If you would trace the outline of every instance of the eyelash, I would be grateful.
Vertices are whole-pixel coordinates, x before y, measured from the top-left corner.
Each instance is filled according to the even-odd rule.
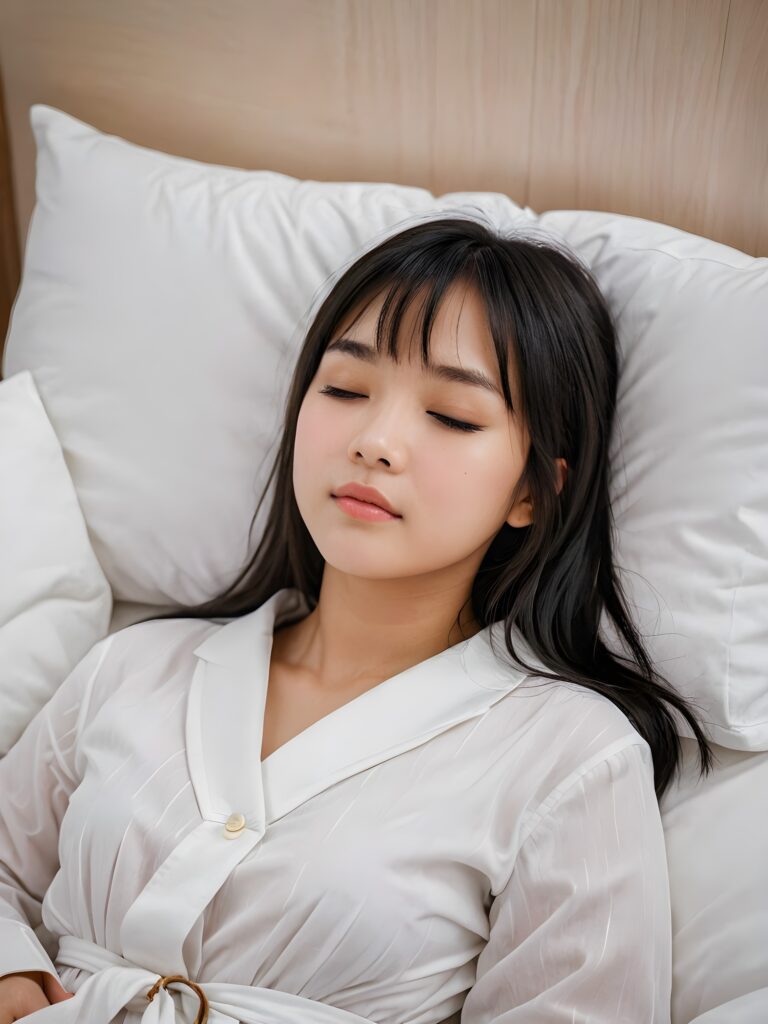
[[[484,429],[481,427],[435,413],[432,413],[441,423],[450,429],[462,432],[474,432]],[[320,389],[319,393],[345,400],[349,400],[359,397],[365,397],[355,393],[340,389],[330,385],[326,385]]]

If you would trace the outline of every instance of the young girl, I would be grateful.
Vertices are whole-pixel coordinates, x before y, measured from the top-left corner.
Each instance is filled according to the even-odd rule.
[[[21,1018],[48,1022],[248,1022],[252,1024],[664,1024],[671,1019],[671,917],[660,798],[675,774],[681,754],[673,713],[686,717],[698,740],[703,772],[711,769],[712,751],[687,703],[653,669],[627,609],[613,561],[608,457],[617,391],[617,340],[607,305],[582,262],[557,243],[499,233],[472,217],[459,215],[415,224],[367,251],[341,275],[317,312],[296,363],[279,451],[267,487],[276,484],[262,539],[251,562],[218,599],[116,631],[90,649],[0,764],[0,1024]],[[611,653],[597,631],[605,611],[634,658]]]

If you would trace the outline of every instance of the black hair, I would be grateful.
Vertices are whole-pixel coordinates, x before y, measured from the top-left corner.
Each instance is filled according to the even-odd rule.
[[[536,676],[575,683],[602,694],[618,706],[648,743],[653,756],[656,794],[660,800],[681,763],[682,751],[675,720],[677,713],[689,723],[699,747],[700,776],[711,770],[714,754],[688,702],[654,667],[630,615],[614,558],[613,519],[609,495],[609,451],[617,401],[618,351],[616,331],[608,305],[588,267],[564,242],[515,229],[504,233],[477,217],[460,214],[417,222],[371,246],[343,269],[313,317],[299,352],[287,398],[279,447],[252,520],[251,530],[274,480],[274,495],[256,551],[229,586],[213,599],[157,617],[236,617],[254,610],[281,588],[296,587],[316,607],[325,563],[299,513],[291,479],[296,428],[300,407],[328,344],[344,319],[386,290],[377,325],[376,346],[397,360],[397,333],[404,313],[415,296],[425,296],[421,337],[423,362],[428,360],[431,326],[445,291],[457,281],[475,287],[483,300],[494,345],[506,406],[522,419],[531,442],[526,463],[511,500],[513,504],[527,485],[534,521],[516,529],[504,523],[488,549],[474,580],[470,597],[474,619],[483,627],[503,619],[506,648],[515,661],[529,668],[515,650],[511,628],[516,627],[536,657],[552,671]],[[623,655],[608,649],[599,632],[601,614],[606,613],[625,646]],[[560,491],[555,459],[565,458],[568,471]],[[508,377],[518,381],[513,402]]]

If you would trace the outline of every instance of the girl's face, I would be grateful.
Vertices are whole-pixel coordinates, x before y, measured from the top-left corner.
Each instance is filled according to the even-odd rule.
[[[527,438],[516,414],[508,412],[499,388],[498,368],[482,302],[474,289],[455,285],[443,299],[431,333],[430,362],[485,376],[493,387],[484,387],[431,373],[422,367],[416,323],[419,302],[413,302],[403,320],[398,338],[401,361],[396,366],[385,353],[378,359],[373,347],[376,321],[384,296],[379,296],[353,327],[335,332],[304,398],[298,417],[293,468],[293,483],[299,511],[323,559],[342,573],[374,579],[391,579],[443,573],[454,582],[466,574],[469,585],[493,539],[505,521],[514,526],[528,525],[532,516],[524,494],[513,509],[510,497],[526,462]],[[350,515],[332,495],[350,481],[378,489],[401,517],[370,522]],[[476,430],[458,429],[450,420],[472,425]],[[340,338],[355,344],[334,349]],[[356,397],[337,397],[332,389],[338,389]]]

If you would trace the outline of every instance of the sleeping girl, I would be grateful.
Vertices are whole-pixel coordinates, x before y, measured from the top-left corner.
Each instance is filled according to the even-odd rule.
[[[698,739],[702,774],[711,768],[711,750],[691,707],[653,667],[631,616],[614,559],[608,459],[617,397],[618,345],[608,305],[582,261],[555,241],[499,232],[475,217],[457,215],[415,223],[369,248],[341,273],[314,316],[296,361],[273,467],[253,517],[266,510],[256,551],[227,589],[210,601],[122,628],[94,645],[0,763],[0,1024],[21,1019],[48,1024],[215,1024],[669,1024],[671,994],[671,914],[660,800],[682,758],[674,716],[683,716]],[[600,628],[604,616],[623,647],[609,647]]]

